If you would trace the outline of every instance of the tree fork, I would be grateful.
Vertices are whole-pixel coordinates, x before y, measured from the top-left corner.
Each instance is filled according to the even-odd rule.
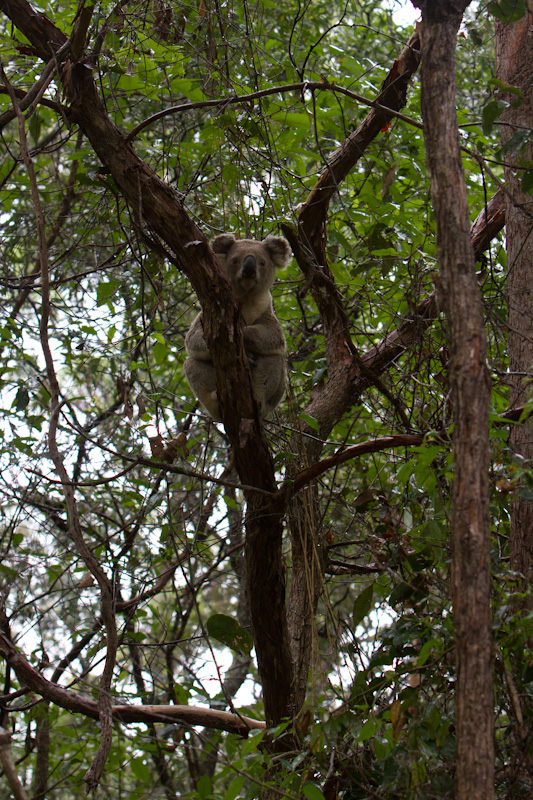
[[[90,68],[81,60],[73,61],[67,37],[43,15],[37,12],[24,0],[0,0],[0,9],[29,40],[40,58],[47,62],[54,53],[62,55],[60,64],[68,67],[60,72],[70,102],[69,117],[86,135],[99,159],[112,176],[132,211],[132,216],[141,233],[152,242],[156,237],[170,249],[168,256],[190,281],[203,308],[206,332],[215,367],[224,425],[232,446],[241,482],[272,493],[276,488],[273,460],[261,425],[253,407],[248,369],[245,361],[241,330],[242,324],[229,283],[220,271],[203,233],[188,215],[175,191],[157,176],[135,152],[131,144],[112,122],[101,100]],[[292,715],[293,674],[285,609],[285,573],[281,550],[282,511],[273,508],[269,499],[252,490],[248,493],[247,536],[248,592],[267,717],[275,724]],[[262,656],[263,646],[270,657]],[[267,571],[270,581],[263,580]]]

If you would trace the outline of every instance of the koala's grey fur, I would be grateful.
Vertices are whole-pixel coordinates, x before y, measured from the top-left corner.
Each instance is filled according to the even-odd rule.
[[[286,266],[290,258],[290,246],[284,237],[267,236],[263,242],[247,239],[237,240],[233,234],[221,234],[212,240],[211,245],[221,268],[231,282],[235,298],[240,307],[245,323],[243,331],[244,345],[250,366],[253,391],[262,418],[269,416],[283,398],[286,385],[286,345],[282,328],[274,313],[270,288],[274,281],[276,269]],[[188,356],[184,365],[186,377],[194,393],[215,421],[222,421],[216,391],[215,371],[203,331],[202,316],[201,312],[193,322],[186,336],[185,343]]]

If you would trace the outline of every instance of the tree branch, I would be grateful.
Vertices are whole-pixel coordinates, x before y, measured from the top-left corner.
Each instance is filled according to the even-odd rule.
[[[249,371],[242,340],[242,321],[234,300],[230,284],[221,272],[205,236],[185,211],[176,192],[161,180],[135,153],[132,146],[111,121],[100,99],[91,70],[82,60],[73,64],[66,47],[61,57],[68,67],[60,72],[71,104],[67,114],[84,132],[102,163],[109,172],[132,210],[135,224],[141,236],[165,242],[172,252],[171,258],[191,283],[203,308],[205,331],[216,372],[217,388],[224,425],[234,453],[236,467],[242,482],[271,493],[276,489],[274,464],[250,389]],[[248,592],[259,669],[262,678],[266,716],[275,723],[292,714],[292,668],[285,611],[285,569],[282,557],[283,510],[272,504],[271,498],[253,491],[247,495],[246,550]],[[66,37],[41,14],[35,12],[25,0],[0,0],[0,7],[29,40],[41,58],[48,60],[51,51],[58,50],[67,42]],[[269,614],[264,613],[266,597],[269,603]]]
[[[348,89],[336,83],[303,81],[297,83],[285,84],[242,95],[238,95],[217,99],[206,100],[184,103],[161,110],[144,120],[131,130],[127,137],[128,141],[132,141],[143,130],[155,122],[167,116],[179,114],[192,110],[207,108],[219,108],[223,109],[229,105],[249,103],[267,96],[292,92],[299,92],[302,96],[305,92],[324,91],[329,91],[343,95],[361,104],[368,106],[386,114],[392,118],[397,118],[417,128],[422,128],[421,124],[381,102],[377,100],[371,100]]]
[[[29,800],[29,797],[25,791],[19,777],[13,760],[11,748],[11,734],[5,729],[0,727],[0,763],[15,800]]]
[[[372,383],[367,374],[362,374],[356,362],[337,371],[328,381],[323,389],[304,411],[319,422],[319,436],[310,440],[310,453],[314,461],[318,459],[322,441],[326,439],[336,423],[359,399],[363,391]],[[416,308],[404,317],[399,326],[388,334],[379,344],[363,353],[361,359],[372,374],[381,375],[388,367],[420,341],[424,333],[438,317],[439,307],[437,300],[438,292],[434,291],[418,304]],[[505,197],[499,189],[477,217],[471,228],[470,233],[475,259],[479,260],[491,241],[505,225]]]
[[[188,725],[207,726],[244,736],[251,730],[262,730],[266,728],[263,722],[239,715],[212,709],[191,706],[169,705],[147,705],[143,706],[123,705],[112,705],[111,710],[113,720],[129,724],[141,722],[171,722],[180,721]],[[4,634],[0,633],[0,653],[15,672],[21,684],[27,687],[50,702],[73,713],[80,713],[92,719],[99,720],[99,707],[96,702],[75,693],[47,680],[29,664]]]
[[[25,131],[25,121],[5,74],[4,77],[18,121],[21,152],[28,174],[38,233],[42,291],[41,315],[39,328],[42,348],[50,390],[51,412],[48,435],[48,443],[51,457],[61,482],[67,508],[70,534],[84,562],[99,584],[101,596],[101,608],[107,636],[106,659],[99,686],[98,704],[101,729],[101,742],[92,764],[84,778],[89,788],[95,787],[98,783],[110,751],[112,740],[111,685],[118,643],[113,606],[113,593],[110,581],[87,546],[83,537],[76,501],[63,460],[60,454],[56,437],[57,422],[60,406],[60,390],[53,359],[49,338],[48,326],[50,314],[50,296],[48,254],[45,220],[40,200],[34,166],[28,150]]]
[[[369,453],[378,452],[390,448],[415,446],[424,444],[424,436],[420,434],[398,434],[379,438],[358,443],[334,454],[313,464],[297,473],[294,479],[283,484],[275,493],[283,498],[289,493],[297,492],[328,470],[345,462]]]

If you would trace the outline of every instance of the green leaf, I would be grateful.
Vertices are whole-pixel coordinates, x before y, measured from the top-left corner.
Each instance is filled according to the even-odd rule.
[[[439,654],[442,650],[442,640],[438,639],[432,638],[425,643],[421,648],[417,661],[417,666],[423,666],[431,655],[433,651],[437,651]]]
[[[368,614],[372,608],[373,604],[373,598],[374,584],[372,583],[367,588],[362,591],[355,601],[352,614],[354,627],[358,625]]]
[[[398,484],[406,484],[416,468],[416,463],[412,460],[408,460],[410,461],[406,461],[398,471],[396,475],[396,480]]]
[[[27,407],[29,403],[30,397],[28,390],[24,387],[20,387],[18,390],[12,405],[17,411],[23,411]]]
[[[511,152],[518,152],[529,142],[530,136],[530,130],[516,130],[509,139],[507,139],[502,149],[502,153],[505,155]]]
[[[521,187],[523,192],[526,193],[533,194],[533,170],[526,170],[522,176]]]
[[[429,466],[436,457],[444,451],[441,445],[431,445],[413,449],[417,452],[416,465],[417,470]]]
[[[221,614],[215,614],[208,619],[206,625],[207,630],[210,636],[216,639],[236,652],[243,655],[249,655],[253,646],[253,641],[250,633],[241,627],[234,618]]]
[[[243,787],[244,783],[244,776],[240,775],[233,779],[228,788],[224,796],[224,800],[234,800],[241,791]]]
[[[150,771],[143,759],[137,758],[133,758],[130,763],[131,769],[134,775],[143,783],[148,784],[150,781]]]
[[[236,500],[232,497],[228,495],[223,495],[222,498],[228,508],[233,509],[239,509],[239,505]]]
[[[12,541],[14,548],[18,548],[24,539],[24,535],[19,530],[12,535]]]
[[[359,737],[359,741],[363,742],[372,737],[377,733],[381,726],[380,721],[374,718],[375,717],[370,717],[363,725],[360,732]]]
[[[413,587],[409,584],[403,581],[401,581],[394,589],[391,593],[388,601],[391,606],[394,606],[408,599],[413,595],[414,591]]]
[[[11,568],[4,564],[0,563],[0,574],[4,576],[7,580],[11,581],[19,576],[19,571]]]
[[[507,23],[514,23],[524,17],[528,9],[527,0],[498,0],[498,2],[490,2],[488,5],[489,12],[498,19]]]
[[[482,111],[482,128],[484,133],[488,135],[492,130],[494,122],[501,113],[506,109],[508,104],[503,101],[492,98],[489,102],[484,105]]]
[[[210,776],[205,774],[198,780],[196,788],[198,793],[201,800],[206,800],[212,792],[212,782]]]
[[[157,341],[153,345],[152,349],[153,353],[156,363],[160,365],[164,363],[167,357],[167,348],[164,342]]]
[[[313,417],[305,413],[301,413],[300,418],[309,425],[309,427],[318,432],[320,428],[319,429],[319,424],[317,420]]]
[[[489,86],[494,85],[503,92],[514,94],[519,98],[523,99],[524,95],[523,91],[519,88],[511,84],[508,84],[502,81],[497,78],[491,78],[488,82]]]
[[[119,281],[111,280],[112,281],[104,282],[100,283],[97,288],[97,306],[104,305],[116,292],[120,285]]]
[[[310,800],[325,800],[325,797],[322,791],[314,784],[308,782],[303,788],[303,794]]]
[[[33,141],[37,144],[40,136],[41,128],[41,118],[38,113],[34,113],[30,119],[29,126],[29,130]]]

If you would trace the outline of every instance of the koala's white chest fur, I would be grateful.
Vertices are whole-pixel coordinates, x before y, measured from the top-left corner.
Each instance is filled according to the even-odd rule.
[[[253,297],[248,300],[241,301],[241,313],[247,325],[253,325],[254,323],[265,311],[270,310],[273,315],[274,313],[272,303],[272,298],[269,291],[268,297],[264,296]]]

